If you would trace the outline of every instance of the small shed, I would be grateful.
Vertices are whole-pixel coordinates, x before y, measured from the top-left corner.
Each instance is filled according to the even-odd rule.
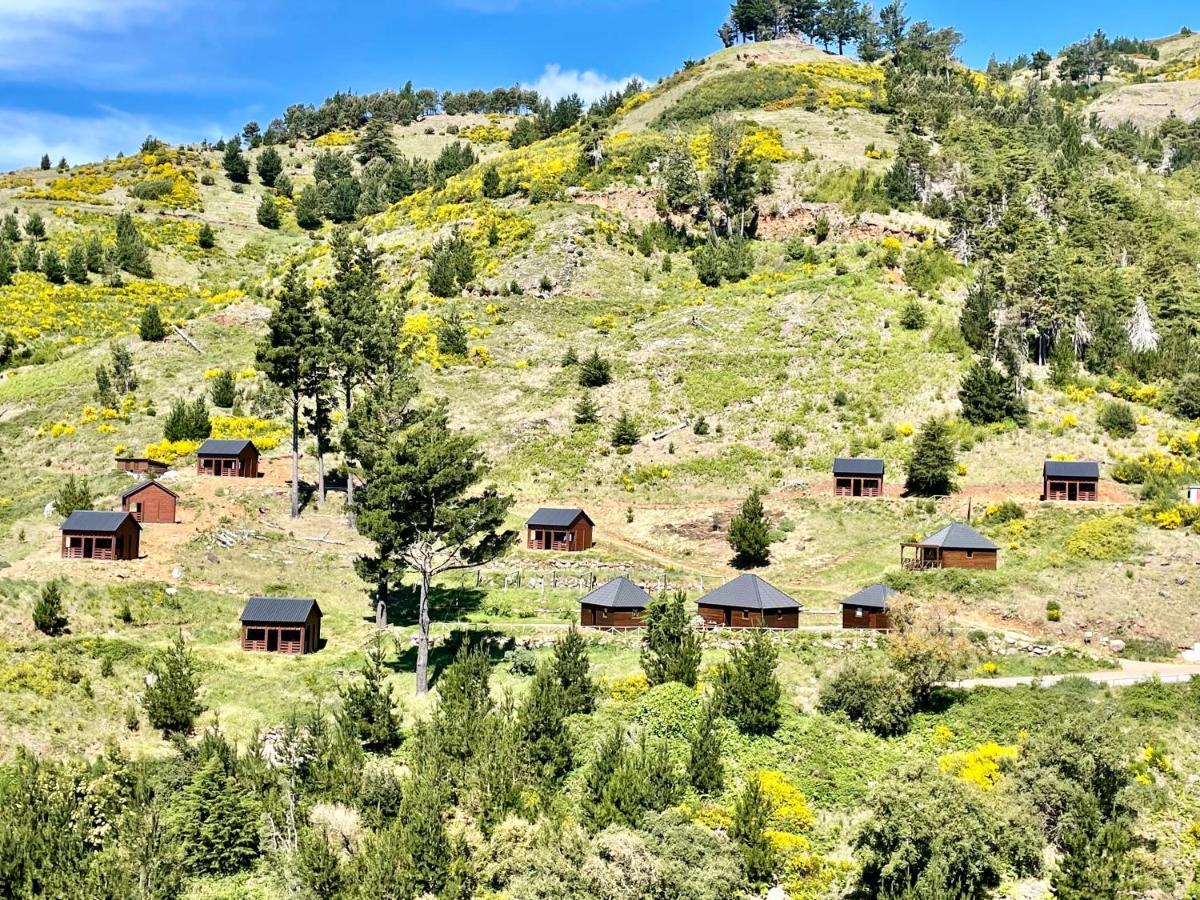
[[[707,626],[731,628],[755,628],[796,629],[799,625],[799,612],[802,605],[757,575],[747,573],[737,577],[707,594],[698,601],[698,612]]]
[[[244,650],[299,655],[315,652],[320,648],[322,611],[314,598],[249,597],[241,616],[241,645]]]
[[[252,441],[237,439],[209,439],[204,442],[197,451],[197,473],[203,475],[257,478],[260,453]]]
[[[625,576],[620,576],[595,589],[580,600],[581,612],[580,625],[591,627],[620,629],[641,627],[645,611],[650,601],[649,595]]]
[[[178,494],[156,480],[143,480],[125,490],[121,495],[121,508],[123,512],[131,513],[138,522],[144,524],[173,524],[176,520],[176,509]]]
[[[836,497],[864,497],[873,498],[882,496],[883,490],[885,467],[883,459],[874,458],[859,458],[836,458],[833,467],[835,485],[834,492]]]
[[[888,603],[892,597],[897,596],[897,592],[882,584],[874,584],[842,600],[842,625],[844,629],[858,629],[887,631],[892,628]]]
[[[1187,501],[1189,505],[1196,505],[1200,506],[1200,486],[1191,486],[1187,488]]]
[[[116,462],[117,467],[120,471],[137,474],[148,474],[154,476],[159,476],[166,473],[169,468],[168,464],[147,458],[127,457],[117,457]]]
[[[1059,461],[1047,460],[1044,464],[1043,474],[1044,484],[1042,499],[1054,501],[1097,501],[1100,475],[1100,464],[1095,461]]]
[[[130,512],[91,511],[76,510],[61,525],[61,554],[64,559],[129,560],[138,560],[141,527]]]
[[[589,550],[593,545],[593,522],[585,511],[579,508],[540,508],[526,521],[527,535],[527,548],[535,550],[549,550],[575,552]]]
[[[993,570],[997,568],[999,546],[965,524],[955,523],[918,542],[906,542],[901,544],[901,566],[909,570],[921,570],[951,568],[962,569]]]

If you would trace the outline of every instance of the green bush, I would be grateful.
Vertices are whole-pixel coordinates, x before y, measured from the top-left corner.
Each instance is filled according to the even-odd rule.
[[[34,606],[32,616],[35,627],[44,634],[55,636],[62,634],[68,623],[66,616],[60,588],[58,582],[52,581],[44,585]]]
[[[819,708],[826,713],[840,712],[865,729],[883,737],[898,735],[907,731],[914,708],[913,697],[904,681],[896,671],[887,666],[874,664],[865,659],[852,659],[821,685],[819,697]]]
[[[164,179],[148,179],[137,183],[128,190],[131,197],[142,200],[156,201],[171,193],[173,186],[173,179],[162,178]]]
[[[153,303],[144,308],[139,320],[139,335],[143,341],[152,342],[162,341],[165,337],[165,329],[158,306]]]
[[[1137,418],[1131,405],[1122,401],[1111,401],[1103,404],[1097,418],[1098,425],[1111,437],[1120,438],[1133,436],[1137,431]]]
[[[903,329],[915,331],[924,329],[929,321],[924,308],[919,301],[912,299],[906,304],[901,313],[899,321]]]
[[[1019,504],[1012,500],[1005,500],[999,504],[988,508],[985,514],[984,521],[988,524],[1002,524],[1012,521],[1025,518],[1026,512]]]
[[[961,267],[951,254],[937,247],[923,249],[916,253],[910,255],[905,264],[905,279],[909,286],[923,295],[930,295],[945,281],[959,274]]]
[[[1192,420],[1200,419],[1200,374],[1189,374],[1184,376],[1175,384],[1170,396],[1171,407],[1175,414],[1181,418]]]
[[[816,82],[812,76],[788,67],[772,66],[751,68],[712,78],[700,83],[675,103],[655,121],[660,125],[699,121],[721,111],[760,108],[770,102],[789,99],[810,91],[815,91]]]

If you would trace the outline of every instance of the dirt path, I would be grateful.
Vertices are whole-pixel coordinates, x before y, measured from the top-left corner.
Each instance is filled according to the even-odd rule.
[[[1074,673],[1070,675],[1026,676],[969,679],[946,683],[946,687],[969,689],[977,687],[992,687],[1005,688],[1035,685],[1049,687],[1069,677],[1082,677],[1098,685],[1120,687],[1143,683],[1156,678],[1165,683],[1188,682],[1191,678],[1200,676],[1200,665],[1176,663],[1154,663],[1120,659],[1120,668],[1089,673]]]

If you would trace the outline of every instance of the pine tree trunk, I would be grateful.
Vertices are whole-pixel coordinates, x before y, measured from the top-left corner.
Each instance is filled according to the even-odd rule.
[[[428,666],[430,619],[428,601],[430,578],[428,572],[422,572],[422,578],[420,588],[418,624],[418,639],[416,669],[416,694],[422,695],[428,692],[428,679],[427,674]]]
[[[356,528],[356,517],[354,509],[354,480],[350,457],[344,456],[347,482],[346,487],[346,503],[348,524],[352,528]],[[344,404],[348,421],[352,405],[352,390],[350,385],[346,385]]]
[[[324,454],[318,447],[317,457],[318,501],[320,505],[324,504],[326,498]],[[318,446],[322,438],[318,436]]]
[[[291,455],[292,459],[291,508],[291,518],[298,518],[300,514],[299,507],[299,414],[300,400],[298,395],[294,395],[292,406],[292,444]]]

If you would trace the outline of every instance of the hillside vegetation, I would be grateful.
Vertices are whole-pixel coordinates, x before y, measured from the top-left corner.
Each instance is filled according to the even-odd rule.
[[[1166,664],[1197,640],[1200,516],[1184,489],[1200,482],[1200,134],[1188,116],[1152,113],[1200,59],[1196,37],[1103,43],[972,71],[956,62],[958,33],[908,21],[899,3],[838,32],[836,1],[810,22],[788,4],[738,2],[722,34],[726,49],[586,106],[577,97],[548,102],[525,90],[340,94],[214,145],[168,146],[153,138],[116,160],[23,168],[0,179],[0,895],[16,897],[748,897],[778,885],[791,897],[1198,896],[1197,682],[1107,689],[1074,677],[1052,687],[949,689],[955,680],[1102,672],[1136,659]],[[165,461],[179,521],[144,527],[137,561],[62,560],[58,525],[72,508],[116,509],[131,479],[113,466],[125,455]],[[775,635],[691,629],[692,602],[749,564],[728,539],[734,518],[756,515],[768,561],[753,570],[802,603],[801,631]],[[321,651],[294,659],[239,648],[239,613],[248,596],[316,597],[324,613]],[[623,573],[658,598],[646,635],[568,632],[583,593]],[[899,545],[966,520],[1001,548],[998,571],[903,571]],[[515,535],[534,508],[583,506],[596,523],[596,547],[578,555],[531,551]],[[195,449],[205,437],[252,439],[264,454],[261,479],[216,479],[196,473]],[[840,632],[842,598],[880,581],[900,592],[893,635]],[[1044,460],[1099,460],[1101,499],[1091,505],[1041,502]],[[881,500],[836,500],[830,467],[842,456],[882,457],[888,484]]]

